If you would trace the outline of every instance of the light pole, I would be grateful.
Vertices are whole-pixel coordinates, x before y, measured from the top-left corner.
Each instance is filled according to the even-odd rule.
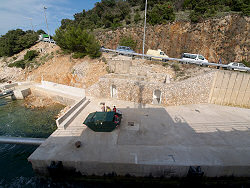
[[[48,8],[44,6],[44,11],[45,19],[47,27],[49,37],[49,41],[50,41],[50,37],[48,25],[47,21],[46,14],[45,10]]]
[[[32,18],[26,17],[25,18],[30,20],[31,22],[32,30],[34,34],[34,29],[32,21]]]
[[[143,42],[143,58],[144,60],[144,55],[145,41],[146,27],[146,21],[147,7],[147,0],[146,0],[145,7],[145,16],[144,29]]]

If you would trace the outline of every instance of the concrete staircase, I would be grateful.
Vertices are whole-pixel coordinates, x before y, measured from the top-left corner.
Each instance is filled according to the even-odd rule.
[[[58,129],[66,129],[70,124],[77,116],[90,102],[90,100],[85,97],[83,98],[79,101],[74,104],[66,113],[56,120],[56,122]]]

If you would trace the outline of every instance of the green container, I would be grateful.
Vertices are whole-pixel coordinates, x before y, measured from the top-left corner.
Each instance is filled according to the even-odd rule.
[[[122,116],[120,115],[122,114],[116,114],[116,113],[112,111],[110,112],[95,112],[88,115],[88,116],[83,123],[84,124],[94,131],[97,132],[110,132],[112,131],[120,124]],[[116,116],[114,115],[118,115],[118,119],[114,117]]]
[[[47,34],[43,34],[43,38],[49,38],[49,35]]]

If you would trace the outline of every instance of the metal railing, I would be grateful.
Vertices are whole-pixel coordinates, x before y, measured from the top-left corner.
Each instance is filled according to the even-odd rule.
[[[16,144],[31,145],[38,145],[38,146],[42,144],[46,139],[42,138],[31,138],[15,137],[10,137],[0,136],[0,145],[1,143],[4,144]]]
[[[250,68],[249,67],[245,67],[231,66],[224,64],[213,63],[196,60],[187,60],[176,58],[168,58],[159,56],[145,55],[144,56],[145,58],[149,60],[154,59],[152,58],[158,59],[162,59],[160,60],[164,62],[169,61],[176,61],[185,63],[194,64],[201,66],[213,66],[218,68],[222,67],[221,68],[229,70],[235,70],[235,69],[243,71],[250,72]],[[126,52],[115,50],[105,48],[101,48],[101,51],[104,52],[112,52],[123,55],[127,55],[133,57],[137,56],[138,57],[143,57],[143,54],[135,53]]]

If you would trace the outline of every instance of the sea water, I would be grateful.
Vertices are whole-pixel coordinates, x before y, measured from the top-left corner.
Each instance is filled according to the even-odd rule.
[[[41,138],[47,138],[52,133],[56,130],[56,126],[55,117],[64,106],[58,104],[54,105],[44,108],[39,109],[35,108],[35,109],[26,108],[24,105],[24,101],[22,100],[0,99],[0,136],[24,137]],[[0,187],[40,187],[40,183],[33,172],[31,164],[26,160],[38,146],[21,145],[13,144],[0,144]]]

